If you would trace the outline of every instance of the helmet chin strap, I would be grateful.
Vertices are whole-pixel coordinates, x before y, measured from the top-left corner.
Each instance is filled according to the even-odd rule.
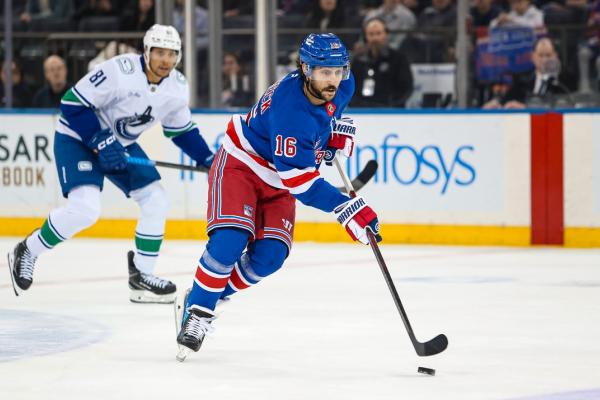
[[[150,57],[150,53],[151,49],[148,49],[148,51],[144,51],[144,59],[146,66],[150,72],[151,71],[154,75],[158,76],[155,71],[151,68]]]

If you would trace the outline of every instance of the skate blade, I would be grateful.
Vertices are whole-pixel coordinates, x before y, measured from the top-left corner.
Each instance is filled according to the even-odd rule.
[[[14,259],[14,255],[12,251],[11,250],[8,254],[7,252],[8,270],[10,275],[11,281],[15,295],[19,296],[22,291],[18,286],[15,280],[14,276],[13,265]]]
[[[175,327],[176,337],[179,333],[180,328],[181,329],[183,314],[183,309],[184,305],[181,301],[181,297],[179,296],[178,295],[175,299],[174,304],[174,315]]]
[[[162,304],[170,304],[174,303],[176,293],[169,294],[163,295],[156,295],[148,291],[144,290],[140,290],[130,289],[130,301],[134,303]]]
[[[191,351],[192,350],[184,346],[179,346],[179,350],[176,356],[176,360],[180,362],[184,362],[186,358]]]

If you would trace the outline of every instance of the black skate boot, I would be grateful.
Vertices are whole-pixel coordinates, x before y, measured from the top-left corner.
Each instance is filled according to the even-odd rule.
[[[9,270],[14,291],[17,296],[23,291],[28,289],[32,283],[33,274],[36,258],[30,252],[26,245],[25,241],[18,243],[12,251],[8,253],[8,262]]]
[[[127,256],[128,262],[130,297],[130,301],[136,303],[173,303],[176,295],[176,285],[170,281],[158,277],[138,270],[134,263],[134,251],[129,251]]]
[[[176,357],[178,361],[183,362],[190,351],[198,352],[207,333],[211,333],[214,329],[211,325],[212,321],[216,318],[214,313],[206,309],[199,306],[194,305],[188,308],[180,310],[183,315],[181,329],[177,337],[177,342],[179,346],[179,351]]]

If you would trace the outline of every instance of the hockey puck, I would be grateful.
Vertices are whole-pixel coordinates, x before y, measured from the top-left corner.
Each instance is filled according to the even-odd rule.
[[[432,369],[424,367],[418,367],[418,373],[426,374],[428,375],[435,376],[435,369]]]

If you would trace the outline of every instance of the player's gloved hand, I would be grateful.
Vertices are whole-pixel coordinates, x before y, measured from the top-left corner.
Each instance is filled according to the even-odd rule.
[[[105,129],[95,133],[92,137],[86,144],[97,156],[100,166],[104,172],[119,172],[127,168],[126,152],[125,148],[117,139],[110,129]]]
[[[327,165],[331,165],[337,151],[340,150],[345,157],[349,157],[352,155],[354,147],[354,139],[356,132],[356,127],[352,119],[348,117],[344,117],[335,120],[332,130],[332,134],[328,143],[324,158]]]
[[[353,240],[358,240],[368,245],[369,243],[366,231],[368,228],[374,235],[378,243],[383,239],[379,233],[379,223],[376,213],[366,203],[362,196],[358,196],[337,207],[334,211],[338,220],[346,230]]]
[[[212,164],[214,160],[215,154],[213,154],[215,153],[211,154],[203,160],[201,161],[197,161],[197,166],[203,167],[207,169],[205,170],[210,170]]]

